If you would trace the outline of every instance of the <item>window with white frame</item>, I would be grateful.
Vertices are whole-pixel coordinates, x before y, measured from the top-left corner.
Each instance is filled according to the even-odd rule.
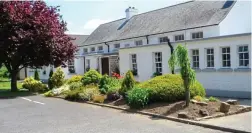
[[[159,40],[160,43],[164,43],[168,42],[168,37],[160,37]]]
[[[84,48],[83,51],[83,53],[88,53],[88,49],[86,48]]]
[[[162,53],[160,52],[155,52],[154,55],[154,62],[155,72],[158,73],[162,74]]]
[[[137,69],[138,71],[137,66],[137,55],[136,54],[132,54],[131,57],[131,67],[133,68],[131,68],[133,75],[137,75],[137,71],[138,73]]]
[[[114,48],[117,49],[121,48],[120,47],[120,44],[114,44]]]
[[[69,60],[68,63],[68,69],[69,73],[75,73],[74,58],[73,60]]]
[[[230,47],[225,47],[220,49],[223,49],[221,50],[222,52],[222,67],[231,67],[230,51]]]
[[[212,48],[208,48],[210,49],[206,49],[206,53],[207,63],[207,67],[211,67],[209,68],[214,67],[214,49]]]
[[[137,40],[139,41],[135,41],[135,45],[138,46],[143,45],[143,44],[142,40]]]
[[[203,32],[194,32],[196,33],[192,33],[192,39],[196,39],[203,38]]]
[[[103,51],[103,46],[98,46],[98,51]]]
[[[239,66],[242,67],[248,67],[249,65],[249,52],[247,44],[246,46],[240,46],[238,47],[239,61]]]
[[[95,47],[91,47],[91,52],[95,52]]]
[[[195,68],[199,68],[199,50],[197,49],[193,49],[192,52],[192,67]]]
[[[130,44],[124,44],[125,49],[126,48],[130,46]]]
[[[175,35],[174,38],[175,41],[179,41],[184,40],[184,35],[182,34],[180,35]]]

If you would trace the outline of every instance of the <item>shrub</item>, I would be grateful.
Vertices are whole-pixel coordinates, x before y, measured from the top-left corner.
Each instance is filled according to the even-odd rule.
[[[78,89],[70,91],[66,94],[65,99],[73,101],[76,101],[81,99],[79,93],[83,92],[82,91],[82,89]]]
[[[77,100],[81,100],[88,101],[92,100],[94,95],[100,95],[100,93],[97,86],[95,85],[88,85],[84,87],[83,85],[81,88],[70,91],[67,93],[66,94],[65,99],[70,100],[76,101]]]
[[[54,95],[52,91],[52,90],[48,91],[42,95],[46,96],[44,97],[53,97]]]
[[[102,76],[100,73],[93,69],[90,69],[89,71],[85,73],[83,79],[82,77],[82,82],[84,85],[93,84],[91,83],[98,84]]]
[[[133,108],[141,108],[148,104],[149,102],[150,91],[151,91],[150,89],[136,88],[131,89],[133,90],[128,91],[127,97],[127,101],[130,107]]]
[[[151,93],[150,100],[154,102],[156,101],[171,102],[185,99],[185,90],[181,76],[177,74],[165,74],[167,75],[158,76],[149,80],[139,84],[138,87],[143,88],[149,88],[152,90]],[[190,94],[191,98],[198,95],[202,97],[205,97],[205,90],[203,86],[197,81],[196,82],[196,83],[191,86],[190,89]]]
[[[85,90],[84,88],[83,90],[80,94],[80,99],[83,100],[90,101],[94,98],[92,97],[96,95],[100,95],[100,93],[98,87],[99,86],[93,85],[92,85],[85,86]]]
[[[102,94],[106,94],[109,90],[110,92],[112,91],[116,92],[120,88],[121,84],[120,80],[113,77],[112,78],[107,75],[103,75],[99,83],[99,89]]]
[[[208,100],[211,102],[215,102],[219,101],[219,99],[211,96],[211,98],[210,96]]]
[[[73,82],[69,84],[69,89],[72,90],[78,89],[84,86],[83,85],[81,82]]]
[[[34,79],[39,81],[40,80],[38,71],[37,70],[36,68],[34,74]]]
[[[56,95],[61,95],[62,93],[63,92],[69,90],[69,85],[64,85],[62,86],[58,87],[60,88],[56,88],[52,89],[53,94]]]
[[[152,76],[153,78],[157,76],[161,76],[163,74],[159,72],[154,72]]]
[[[10,76],[10,74],[5,66],[3,65],[4,66],[0,67],[0,77],[5,78],[9,78]],[[0,65],[1,65],[1,64],[0,63]]]
[[[194,96],[193,99],[199,102],[204,101],[204,99],[200,96],[196,95],[198,96]]]
[[[75,75],[73,76],[69,79],[67,80],[67,84],[70,84],[76,82],[81,82],[81,79],[84,77],[80,75]]]
[[[27,77],[29,78],[25,78],[23,84],[22,82],[22,87],[29,90],[29,91],[36,92],[43,92],[48,90],[47,86],[41,83],[43,82],[35,80],[33,77]]]
[[[125,96],[126,92],[132,89],[133,87],[134,89],[135,83],[137,81],[135,81],[132,73],[130,69],[126,74],[124,79],[123,79],[121,87],[119,91],[120,94],[124,96]]]
[[[63,70],[62,72],[62,68],[58,67],[54,73],[53,74],[51,78],[52,85],[53,87],[57,87],[57,88],[63,85],[64,84],[64,80],[65,76]]]
[[[105,99],[106,98],[102,95],[94,95],[93,97],[93,101],[99,103],[103,103]]]
[[[48,83],[48,87],[50,90],[53,89],[53,86],[51,78],[53,74],[53,70],[51,69],[49,74]]]
[[[111,83],[111,80],[109,76],[105,74],[106,75],[103,75],[99,83],[99,91],[103,94],[107,93],[109,87],[110,81]]]

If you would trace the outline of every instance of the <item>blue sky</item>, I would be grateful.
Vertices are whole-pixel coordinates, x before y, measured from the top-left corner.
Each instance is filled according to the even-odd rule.
[[[60,6],[60,12],[63,16],[63,18],[68,24],[68,32],[66,33],[73,34],[91,34],[91,32],[101,24],[104,23],[125,17],[125,9],[130,6],[134,6],[138,9],[139,13],[141,13],[153,10],[180,3],[188,1],[188,0],[181,1],[173,0],[111,0],[79,1],[69,0],[65,1],[53,0],[49,0],[45,2],[51,6]],[[245,17],[237,19],[233,19],[232,22],[236,24],[236,25],[240,23],[240,25],[247,25],[247,27],[237,27],[234,33],[238,32],[248,32],[252,30],[250,25],[251,21],[251,13],[250,13],[249,17]],[[248,4],[244,4],[241,6],[246,6],[248,12],[251,12],[251,7],[251,2]],[[240,14],[244,13],[244,11],[239,11],[235,14]],[[242,17],[242,15],[238,15],[238,17]],[[248,24],[250,29],[248,31]],[[240,20],[244,18],[246,20]],[[246,21],[246,24],[243,23]]]

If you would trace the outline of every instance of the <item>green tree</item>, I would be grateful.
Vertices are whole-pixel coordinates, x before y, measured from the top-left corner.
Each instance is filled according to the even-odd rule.
[[[38,81],[40,80],[38,71],[37,70],[36,68],[34,74],[34,79]]]
[[[133,75],[131,70],[129,70],[126,74],[124,79],[123,79],[121,87],[119,91],[121,95],[125,96],[126,92],[127,92],[132,89],[134,88],[136,82]]]
[[[179,66],[180,68],[180,73],[182,77],[184,83],[185,93],[186,102],[186,106],[189,106],[190,100],[190,93],[189,89],[191,85],[193,85],[196,79],[195,71],[190,67],[190,61],[188,56],[188,52],[185,46],[179,45],[178,45],[175,50],[173,54],[171,56],[168,62],[169,66],[172,69],[170,70],[174,70],[175,66]]]

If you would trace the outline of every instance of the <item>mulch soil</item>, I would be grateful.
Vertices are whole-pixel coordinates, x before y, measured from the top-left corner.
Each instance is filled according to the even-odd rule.
[[[187,112],[188,115],[192,117],[190,119],[200,118],[204,117],[198,112],[202,109],[204,109],[208,111],[209,115],[210,116],[218,114],[221,114],[221,112],[219,112],[219,109],[221,102],[208,102],[208,104],[207,106],[203,106],[196,104],[190,103],[189,107],[185,107],[185,102],[183,101],[178,101],[180,102],[168,103],[153,103],[140,110],[142,111],[154,113],[163,115],[168,116],[178,117],[178,113],[181,112]],[[130,109],[126,102],[123,98],[121,98],[115,101],[105,101],[104,104],[107,104],[115,106],[123,107],[129,109]],[[229,112],[239,112],[237,111],[243,107],[232,105],[230,105],[230,109]]]

